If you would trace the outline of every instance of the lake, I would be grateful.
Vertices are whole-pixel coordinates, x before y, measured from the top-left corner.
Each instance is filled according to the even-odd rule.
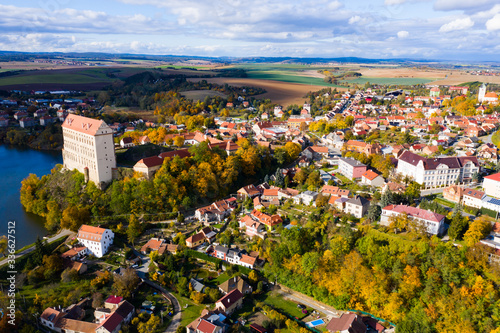
[[[61,151],[39,151],[26,148],[20,148],[0,144],[0,235],[7,235],[7,229],[8,221],[16,221],[16,249],[35,242],[38,235],[41,238],[49,232],[44,227],[44,218],[26,212],[23,208],[20,202],[20,193],[21,181],[31,173],[35,174],[39,177],[50,173],[50,170],[57,164],[62,164],[62,155]]]

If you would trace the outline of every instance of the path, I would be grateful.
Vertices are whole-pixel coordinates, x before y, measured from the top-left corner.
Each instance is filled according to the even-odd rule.
[[[339,317],[342,311],[338,311],[334,308],[323,303],[317,301],[300,293],[296,292],[292,290],[286,290],[281,289],[277,289],[277,292],[284,296],[297,302],[305,305],[308,307],[312,308],[321,313],[325,314],[329,317]]]
[[[149,267],[150,260],[149,256],[144,255],[139,252],[131,246],[129,246],[134,252],[141,260],[142,264],[138,267],[136,269],[137,274],[145,283],[158,290],[167,298],[168,298],[173,306],[174,310],[174,315],[170,324],[165,332],[166,333],[175,333],[181,322],[181,307],[176,297],[164,288],[157,284],[147,279],[147,275]]]
[[[57,234],[47,239],[47,243],[50,243],[64,236],[68,236],[75,233],[71,231],[66,229],[64,229]],[[20,252],[15,255],[15,259],[16,259],[25,255],[35,250],[35,246],[34,245]],[[8,263],[9,258],[6,258],[1,261],[0,262],[0,266],[1,266]]]

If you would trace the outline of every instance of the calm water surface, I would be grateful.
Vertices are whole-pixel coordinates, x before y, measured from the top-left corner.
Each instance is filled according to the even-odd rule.
[[[42,237],[48,233],[44,226],[44,218],[25,212],[20,202],[20,193],[21,181],[31,173],[36,174],[39,178],[43,175],[49,174],[51,169],[57,164],[62,164],[62,155],[60,151],[39,151],[26,148],[20,148],[0,145],[0,235],[5,235],[7,232],[7,221],[16,221],[16,247],[17,249],[36,241],[37,236]]]

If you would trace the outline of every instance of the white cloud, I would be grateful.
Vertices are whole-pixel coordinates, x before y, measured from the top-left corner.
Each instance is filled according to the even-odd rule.
[[[486,26],[487,30],[493,31],[494,30],[500,30],[500,14],[496,14],[495,16],[486,22]]]
[[[407,31],[399,31],[397,34],[398,38],[403,39],[408,38],[409,36],[409,32]]]
[[[349,19],[348,23],[351,24],[357,23],[357,22],[361,21],[361,17],[357,15],[354,16],[353,16]]]
[[[440,27],[439,32],[449,32],[453,31],[469,29],[470,28],[474,25],[474,21],[472,21],[470,17],[468,17],[464,18],[456,19],[450,22],[445,24]]]

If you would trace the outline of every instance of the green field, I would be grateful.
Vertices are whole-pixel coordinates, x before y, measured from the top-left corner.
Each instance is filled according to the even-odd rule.
[[[349,80],[345,80],[341,82],[352,84],[356,84],[360,85],[370,81],[371,84],[388,85],[411,85],[424,84],[437,80],[430,78],[390,78],[368,77],[360,77],[360,78]]]
[[[41,74],[34,72],[25,73],[18,75],[0,78],[0,85],[29,84],[42,84],[46,83],[61,84],[83,84],[103,82],[111,82],[114,80],[107,77],[103,71],[98,69],[88,69],[84,71],[72,72],[66,72],[54,71],[54,73],[45,73]]]

